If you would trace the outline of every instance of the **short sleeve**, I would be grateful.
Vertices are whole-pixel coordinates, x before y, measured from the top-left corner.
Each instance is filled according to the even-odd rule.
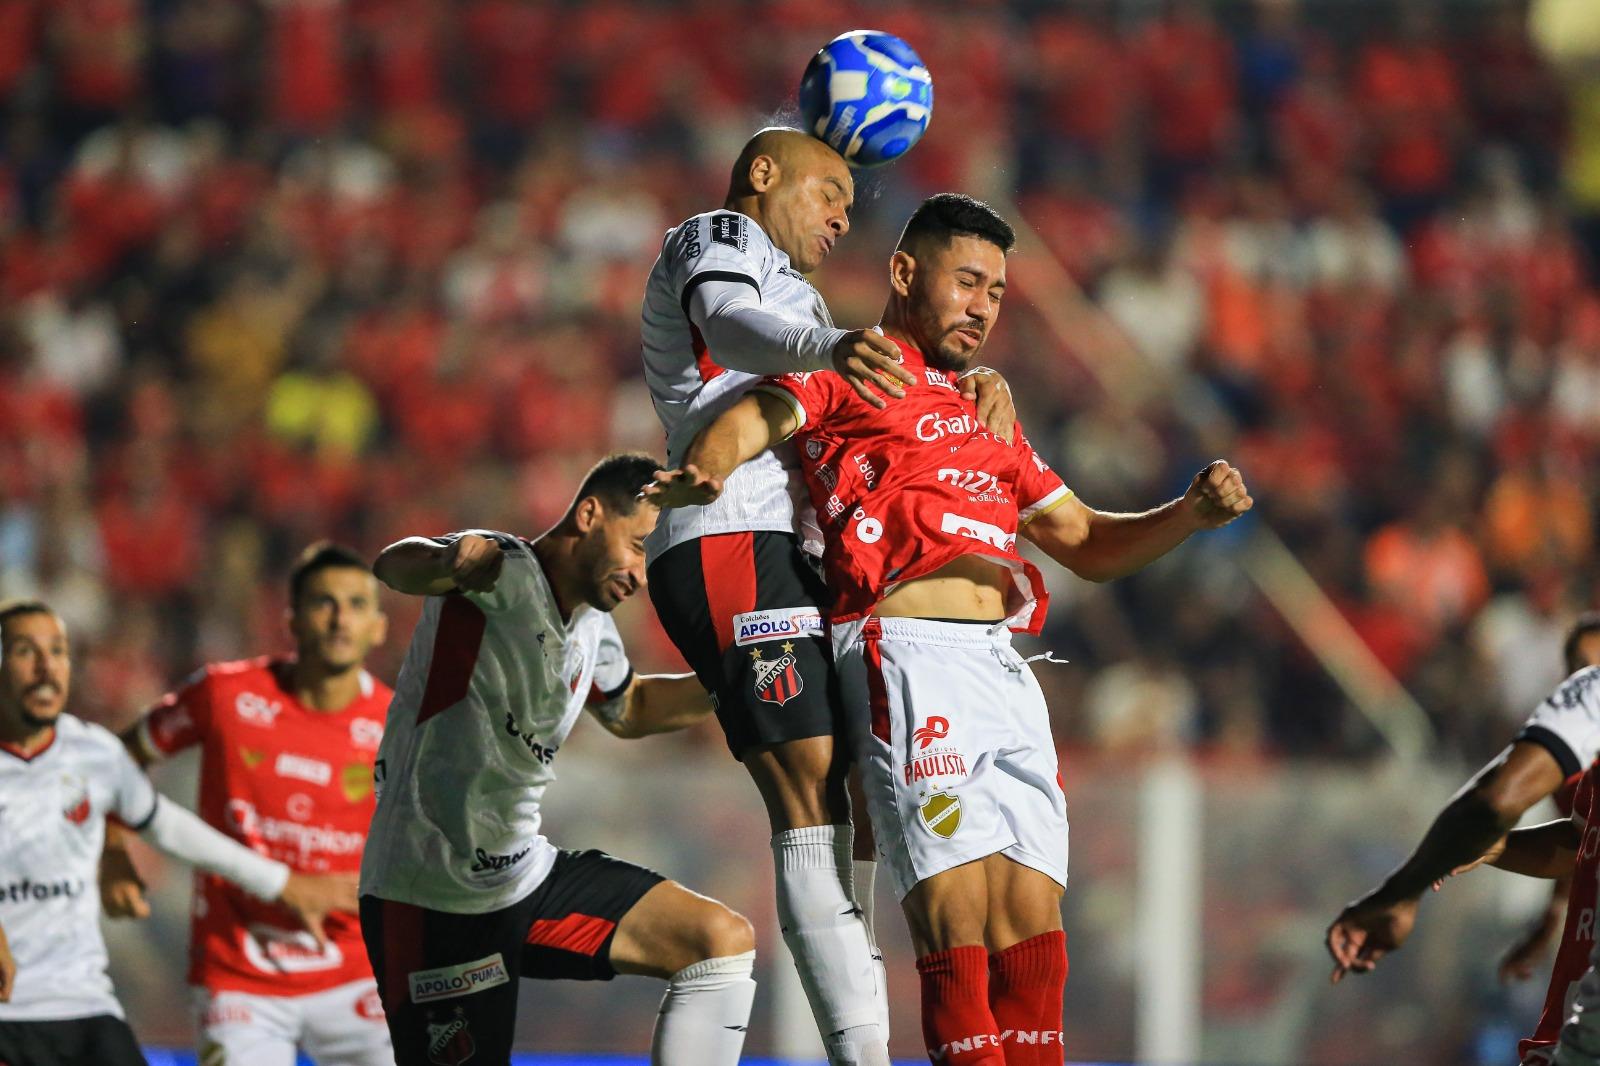
[[[669,268],[668,277],[686,317],[693,292],[699,285],[709,281],[725,281],[749,285],[759,298],[761,285],[771,260],[771,242],[753,220],[739,213],[723,211],[697,216],[686,221],[670,235],[663,249],[663,256]]]
[[[502,612],[529,602],[535,594],[538,578],[535,571],[539,565],[526,542],[511,534],[485,529],[466,529],[432,539],[440,545],[448,545],[464,536],[472,535],[495,540],[506,554],[501,571],[494,587],[487,592],[461,591],[451,594],[459,595],[488,613]]]
[[[136,737],[145,754],[152,760],[166,757],[199,743],[211,728],[212,718],[213,683],[208,671],[201,669],[184,680],[177,689],[167,694],[141,719],[136,728]]]
[[[1600,757],[1600,667],[1589,667],[1570,676],[1545,700],[1537,707],[1514,739],[1536,743],[1547,749],[1567,776],[1580,772]]]
[[[119,741],[107,734],[112,755],[113,796],[110,813],[134,831],[144,830],[154,816],[157,803],[156,792],[148,777]]]
[[[1019,452],[1019,470],[1015,487],[1018,506],[1018,524],[1023,524],[1052,510],[1065,501],[1072,493],[1062,480],[1034,449],[1019,425],[1016,446]]]
[[[755,388],[768,393],[787,403],[794,411],[797,422],[797,431],[818,428],[835,412],[845,390],[842,381],[832,370],[786,374],[764,378]]]
[[[597,645],[596,664],[593,672],[591,688],[587,702],[591,704],[603,703],[617,698],[626,692],[632,681],[634,672],[628,657],[620,634],[611,618],[607,615],[602,619],[600,636]]]

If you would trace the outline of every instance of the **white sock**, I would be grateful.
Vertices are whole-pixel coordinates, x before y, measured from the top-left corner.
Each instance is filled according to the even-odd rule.
[[[853,897],[861,911],[872,953],[880,1029],[885,1041],[890,1038],[889,1005],[886,971],[882,953],[876,941],[875,930],[874,888],[877,862],[857,859],[852,861]]]
[[[851,831],[848,826],[826,825],[789,830],[772,837],[777,887],[777,910],[784,939],[790,949],[832,1066],[888,1066],[887,1041],[880,1028],[872,957],[874,953],[860,909],[850,895]]]
[[[752,976],[755,951],[737,955],[707,959],[684,968],[671,977],[659,1011],[652,1042],[651,1066],[737,1066],[746,1035],[756,984]]]

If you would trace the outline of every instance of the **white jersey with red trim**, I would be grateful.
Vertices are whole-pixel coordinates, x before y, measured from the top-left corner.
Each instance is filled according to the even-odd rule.
[[[833,322],[823,299],[753,218],[732,211],[717,211],[696,216],[668,231],[646,285],[641,330],[645,377],[656,411],[666,433],[668,466],[677,467],[696,433],[760,379],[759,375],[728,368],[740,358],[719,359],[690,317],[690,304],[696,288],[711,281],[749,286],[758,297],[761,309],[795,325],[832,328]],[[706,535],[759,530],[797,532],[796,503],[804,504],[791,449],[780,446],[743,465],[728,478],[722,496],[708,507],[664,510],[646,548],[652,560],[672,546]]]
[[[0,1004],[0,1021],[34,1021],[82,1018],[105,1014],[123,1016],[107,972],[107,953],[100,929],[98,872],[107,815],[140,829],[154,816],[157,799],[151,784],[116,737],[104,728],[65,714],[58,719],[51,742],[28,758],[0,745],[0,920],[19,970],[11,1001]]]
[[[1006,605],[1013,629],[1036,633],[1044,620],[1048,597],[1037,569],[1016,552],[1018,526],[1064,502],[1072,493],[1032,448],[1019,426],[1014,443],[1008,444],[984,430],[972,401],[962,395],[954,375],[928,367],[919,350],[898,340],[905,368],[921,380],[906,388],[905,398],[880,409],[869,405],[833,372],[784,375],[759,386],[791,404],[801,427],[795,436],[807,485],[825,538],[824,568],[835,599],[830,618],[842,624],[861,619],[899,582],[925,575],[964,555],[982,555],[1013,571],[1016,591]]]
[[[1589,666],[1578,670],[1565,679],[1532,713],[1515,739],[1539,744],[1549,752],[1567,776],[1581,772],[1600,756],[1600,667]]]
[[[372,772],[392,691],[363,670],[356,699],[339,711],[321,711],[303,706],[288,684],[292,661],[265,657],[204,667],[153,708],[137,726],[138,741],[151,758],[164,757],[195,745],[201,748],[198,813],[210,825],[299,872],[319,874],[357,872],[373,809]],[[358,922],[354,914],[334,913],[326,920],[327,944],[321,948],[282,905],[263,901],[216,875],[196,869],[188,981],[194,986],[272,996],[312,994],[372,976]]]
[[[493,590],[427,597],[399,676],[376,766],[378,801],[361,867],[360,893],[440,911],[477,914],[501,909],[525,897],[544,881],[557,850],[541,833],[540,797],[555,777],[553,760],[586,704],[620,697],[631,681],[632,669],[610,615],[583,604],[565,621],[530,541],[499,532],[472,530],[497,541],[506,552],[501,572]]]

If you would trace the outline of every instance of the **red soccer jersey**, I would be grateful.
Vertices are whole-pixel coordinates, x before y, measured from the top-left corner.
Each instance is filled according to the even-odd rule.
[[[205,821],[262,853],[305,873],[358,873],[367,831],[374,810],[373,767],[392,690],[363,671],[361,696],[340,712],[321,712],[304,707],[286,688],[288,661],[263,658],[206,667],[161,701],[138,727],[147,751],[165,756],[196,744],[202,745],[198,812]],[[211,989],[277,996],[311,994],[372,975],[355,914],[333,914],[325,922],[330,946],[323,952],[283,907],[261,901],[216,876],[196,871],[188,982]]]
[[[1525,1063],[1548,1061],[1537,1049],[1554,1049],[1565,1021],[1570,1015],[1578,984],[1589,969],[1594,942],[1594,923],[1597,897],[1600,893],[1600,802],[1600,762],[1596,762],[1580,777],[1572,804],[1572,815],[1582,827],[1582,840],[1574,868],[1564,925],[1542,1012],[1533,1036],[1518,1044],[1519,1060]]]
[[[1065,501],[1070,491],[1036,453],[1018,427],[1015,443],[1007,444],[983,429],[972,403],[961,395],[955,376],[929,367],[918,350],[898,340],[904,367],[921,380],[905,389],[905,398],[878,409],[861,400],[844,380],[832,372],[798,373],[770,379],[760,387],[790,401],[802,426],[795,436],[808,489],[827,543],[823,561],[835,600],[829,618],[843,623],[866,616],[896,583],[926,575],[963,555],[983,555],[1011,569],[1016,578],[1015,594],[1007,605],[1014,629],[1036,634],[1044,620],[1048,597],[1037,569],[1017,554],[1017,526]]]

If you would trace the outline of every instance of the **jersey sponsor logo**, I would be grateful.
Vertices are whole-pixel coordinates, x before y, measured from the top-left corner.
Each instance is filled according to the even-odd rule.
[[[934,835],[944,839],[950,839],[959,829],[961,822],[961,800],[950,792],[936,792],[925,801],[919,809],[919,818],[925,829]]]
[[[963,537],[988,544],[1006,552],[1013,552],[1015,544],[1015,534],[1006,531],[995,525],[947,512],[941,518],[941,532]]]
[[[360,1017],[369,1021],[384,1022],[386,1018],[382,1003],[381,997],[376,988],[368,990],[358,998],[354,1006],[355,1013]]]
[[[260,727],[269,728],[275,726],[276,717],[281,713],[282,706],[281,702],[269,700],[259,694],[248,692],[240,692],[235,700],[235,709],[240,720]]]
[[[238,749],[242,761],[247,770],[253,770],[265,760],[265,753],[259,750],[242,746]]]
[[[333,773],[331,765],[324,761],[283,751],[278,756],[274,765],[274,772],[280,777],[304,781],[315,785],[324,786],[331,782]]]
[[[411,1002],[419,1004],[457,997],[509,983],[510,979],[501,954],[497,952],[475,961],[422,971],[411,972],[408,976]]]
[[[476,860],[469,870],[474,873],[492,871],[497,872],[511,868],[525,858],[531,852],[531,845],[513,853],[503,854],[488,853],[482,848],[475,849]]]
[[[986,471],[951,468],[942,468],[937,471],[936,481],[950,484],[958,490],[973,494],[975,498],[1005,502],[1004,486],[996,476]]]
[[[837,487],[838,477],[831,464],[821,464],[814,468],[812,475],[825,491],[832,493]]]
[[[921,727],[917,728],[913,733],[913,739],[918,745],[919,749],[926,749],[934,740],[943,740],[948,736],[950,727],[947,719],[940,716],[930,716]]]
[[[866,514],[863,508],[857,508],[851,517],[856,522],[855,529],[855,535],[863,544],[873,544],[880,540],[883,534],[883,526],[880,520]]]
[[[461,1066],[473,1057],[476,1049],[471,1035],[469,1023],[462,1008],[457,1008],[452,1017],[442,1023],[436,1023],[430,1015],[427,1021],[428,1058],[437,1066]]]
[[[745,220],[741,215],[720,212],[709,219],[710,242],[735,248],[742,253],[746,250],[747,240]]]
[[[920,417],[915,425],[915,433],[918,439],[925,442],[939,441],[950,435],[969,435],[979,431],[981,427],[977,420],[970,415],[963,413],[948,417],[941,416],[934,413],[927,413]]]
[[[290,930],[252,922],[240,934],[242,952],[248,962],[262,972],[272,974],[299,974],[325,971],[338,968],[345,962],[343,953],[333,941],[328,941],[325,948],[320,947],[309,932],[302,930]]]
[[[869,491],[875,488],[878,475],[870,456],[865,453],[858,453],[851,457],[866,486]]]
[[[347,855],[360,853],[365,841],[364,833],[340,830],[328,825],[315,826],[261,815],[250,800],[230,799],[225,809],[225,818],[237,836],[249,843],[262,843],[292,847],[304,858],[317,854]]]
[[[919,781],[941,777],[965,777],[968,773],[963,755],[957,752],[941,751],[917,758],[906,764],[904,771],[905,784],[909,785]]]
[[[1002,1029],[1000,1035],[1002,1043],[1009,1041],[1018,1045],[1059,1046],[1064,1042],[1064,1032],[1057,1030],[1022,1030]]]
[[[384,722],[364,717],[356,717],[349,722],[349,735],[351,744],[359,749],[374,751],[378,749],[381,743],[384,729]]]
[[[751,649],[751,656],[754,666],[754,691],[758,699],[781,706],[804,690],[804,682],[800,673],[792,642],[786,641],[781,647],[782,653],[778,659],[768,661],[762,659],[762,649],[758,647]]]
[[[550,746],[537,741],[531,736],[520,729],[512,713],[506,712],[505,728],[508,735],[522,742],[529,752],[544,765],[550,765],[559,750],[559,745]]]
[[[364,800],[372,793],[374,786],[374,768],[364,763],[351,763],[340,768],[339,777],[341,793],[347,801],[353,804]]]
[[[733,619],[736,646],[744,646],[767,641],[811,635],[822,635],[823,621],[819,610],[815,608],[790,608],[751,612],[735,615]]]
[[[72,899],[82,895],[85,890],[85,882],[81,879],[73,879],[54,881],[34,881],[25,876],[21,881],[13,882],[0,886],[0,901],[11,903],[30,902],[39,902],[63,897]]]
[[[207,1028],[229,1025],[251,1025],[255,1019],[248,1003],[232,998],[209,1001],[203,1015],[203,1026]],[[217,1061],[222,1061],[220,1054]]]

